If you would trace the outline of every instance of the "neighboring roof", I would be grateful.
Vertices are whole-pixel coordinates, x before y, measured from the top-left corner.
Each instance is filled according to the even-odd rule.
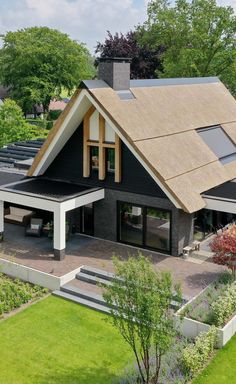
[[[0,99],[2,99],[2,100],[8,97],[9,89],[10,88],[6,87],[0,85]]]
[[[196,131],[196,129],[217,125],[221,125],[234,142],[236,142],[236,102],[222,83],[216,78],[178,79],[144,80],[131,81],[131,89],[134,99],[122,100],[118,93],[101,80],[89,81],[84,81],[80,87],[87,90],[94,101],[119,131],[151,171],[185,211],[192,212],[204,208],[205,203],[201,193],[232,179],[236,177],[236,161],[223,165]],[[60,132],[60,127],[68,117],[69,112],[78,98],[80,93],[76,93],[61,118],[38,157],[29,174],[33,174],[37,164],[52,142],[54,135]]]
[[[68,101],[62,100],[52,100],[50,103],[49,107],[49,111],[59,110],[63,111],[68,103]]]
[[[43,144],[45,140],[43,139],[37,139],[35,140],[29,140],[18,142],[12,143],[0,149],[0,167],[20,167],[22,162],[28,161],[34,158]],[[31,166],[32,162],[27,165],[27,163],[23,163],[23,168],[28,168]]]

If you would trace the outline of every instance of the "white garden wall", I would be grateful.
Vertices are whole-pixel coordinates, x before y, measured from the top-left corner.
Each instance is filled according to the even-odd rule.
[[[80,267],[60,277],[37,270],[11,261],[0,258],[0,271],[12,277],[18,278],[25,281],[42,286],[51,290],[61,289],[59,288],[68,282],[73,279],[74,279],[76,274],[80,271]]]
[[[206,332],[210,329],[210,325],[202,323],[198,321],[185,317],[181,317],[181,313],[184,309],[187,306],[199,296],[198,295],[182,307],[176,314],[176,324],[181,333],[184,336],[191,339],[195,339],[201,332]],[[217,330],[217,348],[221,348],[233,337],[236,332],[236,315],[222,328]]]

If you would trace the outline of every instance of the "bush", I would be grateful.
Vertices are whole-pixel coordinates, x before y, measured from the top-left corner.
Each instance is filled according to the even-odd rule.
[[[27,302],[43,296],[48,290],[39,286],[24,282],[18,279],[14,280],[0,273],[0,315],[7,313]]]
[[[211,305],[212,312],[214,324],[217,326],[223,326],[226,322],[227,318],[228,320],[236,310],[236,282],[232,283],[234,284],[229,285],[226,291],[214,301]]]
[[[48,119],[50,120],[54,120],[53,121],[58,119],[58,118],[62,112],[61,110],[52,110],[50,111],[49,111],[48,115]]]
[[[229,296],[226,294],[231,286],[235,287],[235,282],[231,273],[225,272],[221,274],[220,278],[213,283],[208,286],[197,298],[184,308],[180,315],[211,325],[218,326],[222,324],[221,320],[217,320],[219,312],[219,317],[221,311],[224,311],[224,308],[221,308],[221,297]],[[236,309],[236,307],[230,306],[230,311],[226,307],[226,311],[224,319],[231,316]],[[223,299],[223,305],[225,300],[227,298]],[[214,304],[219,301],[219,306],[218,304]],[[232,292],[230,289],[231,295],[232,297]],[[235,289],[233,287],[233,292]]]
[[[216,329],[213,325],[208,332],[201,333],[200,335],[196,337],[194,345],[193,343],[184,348],[182,355],[182,365],[185,372],[191,377],[192,377],[201,369],[205,366],[206,360],[210,357],[213,352],[216,340]]]

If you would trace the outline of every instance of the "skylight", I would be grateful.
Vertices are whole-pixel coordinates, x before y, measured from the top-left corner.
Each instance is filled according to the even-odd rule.
[[[220,160],[222,164],[225,164],[233,161],[236,160],[236,147],[235,145],[221,127],[222,126],[213,126],[215,127],[211,127],[197,130],[197,131],[201,137],[208,146]]]

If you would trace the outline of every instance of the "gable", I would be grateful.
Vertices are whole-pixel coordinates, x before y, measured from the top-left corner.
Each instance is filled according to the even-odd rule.
[[[66,109],[65,114],[52,136],[45,147],[41,152],[30,170],[29,175],[34,176],[44,173],[56,157],[82,121],[84,115],[91,105],[97,110],[126,146],[168,198],[172,201],[175,206],[191,213],[204,208],[205,202],[201,195],[205,191],[236,177],[236,160],[229,164],[221,164],[218,158],[199,135],[197,129],[216,125],[220,125],[235,142],[236,106],[235,101],[223,84],[213,79],[210,83],[205,82],[176,85],[145,87],[130,87],[134,98],[129,100],[122,100],[118,93],[101,81],[88,82]],[[92,119],[96,120],[96,116]]]
[[[83,178],[83,128],[82,123],[77,129],[51,164],[43,175],[49,178],[64,180],[80,184],[84,184],[88,186],[99,186],[117,190],[154,196],[164,198],[166,197],[164,193],[127,147],[124,143],[122,143],[121,152],[121,173],[122,177],[120,183],[115,183],[113,174],[107,174],[105,180],[99,180],[97,175],[92,174],[87,178]]]

